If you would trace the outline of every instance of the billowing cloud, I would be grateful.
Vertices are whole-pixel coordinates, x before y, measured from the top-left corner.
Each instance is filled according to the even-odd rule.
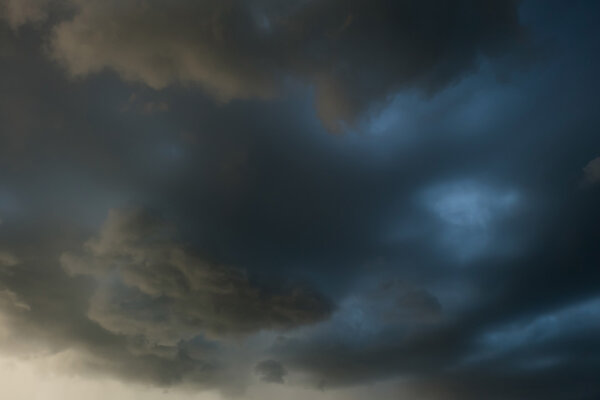
[[[51,394],[34,378],[14,383],[52,399],[79,379],[89,379],[101,398],[103,382],[116,379],[138,399],[154,386],[164,399],[212,396],[206,389],[245,399],[503,399],[598,399],[600,268],[597,159],[600,142],[597,106],[600,27],[597,20],[600,2],[475,1],[241,0],[42,0],[0,1],[22,9],[21,17],[0,16],[0,239],[0,358],[16,358],[31,367],[42,363],[60,388]],[[533,43],[543,44],[544,57],[522,69],[511,56],[522,38],[522,23]],[[355,122],[364,134],[326,135],[318,116],[332,131]],[[591,190],[578,190],[572,184],[583,177]],[[140,203],[157,214],[122,207]],[[371,113],[392,96],[383,114]]]
[[[250,334],[261,330],[288,329],[326,319],[330,312],[330,304],[320,295],[303,288],[292,288],[288,290],[271,291],[254,284],[242,271],[217,264],[194,254],[172,239],[168,228],[157,218],[148,213],[138,210],[117,211],[113,210],[98,236],[86,242],[84,254],[64,253],[61,258],[64,269],[74,275],[92,275],[98,281],[98,288],[91,299],[89,317],[111,332],[133,336],[141,335],[153,343],[171,345],[201,334],[215,337]]]
[[[212,0],[199,2],[186,0],[178,2],[122,1],[75,1],[78,11],[72,20],[63,22],[55,28],[53,39],[54,56],[75,76],[97,72],[109,67],[128,81],[142,82],[155,89],[160,89],[172,84],[197,84],[220,100],[258,96],[267,98],[274,90],[272,78],[276,66],[271,64],[273,56],[265,53],[264,40],[249,11],[242,2],[232,0],[222,1]]]
[[[429,94],[459,79],[466,72],[474,69],[482,56],[491,56],[515,47],[523,37],[518,18],[516,1],[490,1],[484,2],[454,1],[441,4],[419,1],[400,1],[378,0],[369,2],[340,0],[314,1],[298,0],[283,6],[262,0],[251,2],[237,0],[179,1],[175,2],[98,0],[71,0],[76,8],[75,16],[56,25],[52,37],[52,54],[73,76],[83,76],[110,68],[127,81],[140,82],[158,90],[174,84],[199,86],[220,101],[248,97],[269,98],[281,91],[286,76],[304,80],[315,87],[317,112],[330,130],[339,130],[345,124],[354,122],[358,115],[373,103],[381,102],[398,90],[415,87]]]

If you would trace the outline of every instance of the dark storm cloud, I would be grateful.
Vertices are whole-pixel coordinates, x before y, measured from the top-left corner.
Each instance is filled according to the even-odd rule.
[[[20,230],[0,231],[0,236],[14,252],[5,251],[0,276],[0,349],[4,355],[50,357],[56,370],[92,377],[109,375],[124,380],[153,385],[189,387],[194,390],[217,389],[228,392],[242,389],[251,375],[253,366],[260,358],[240,354],[236,340],[257,330],[285,328],[326,317],[329,305],[305,289],[267,291],[252,285],[240,271],[209,264],[185,250],[183,245],[171,241],[170,232],[146,213],[113,213],[113,229],[105,229],[103,239],[89,242],[105,248],[97,254],[85,254],[77,259],[80,275],[68,276],[58,266],[59,255],[52,250],[67,246],[59,238],[56,244],[51,233],[27,233],[24,241]],[[193,270],[193,279],[186,279],[180,268]],[[76,258],[62,255],[63,268]],[[121,273],[128,276],[127,284],[118,280]],[[135,284],[150,290],[150,294],[137,289]],[[119,222],[129,226],[119,230]],[[73,254],[78,254],[77,246],[73,244]],[[260,311],[259,317],[254,313],[257,306]],[[177,282],[190,287],[181,288]],[[100,277],[104,272],[113,275]]]
[[[129,380],[161,385],[189,382],[198,386],[213,387],[219,385],[219,373],[225,369],[216,367],[214,354],[206,351],[202,360],[189,357],[191,345],[182,345],[179,351],[163,352],[139,338],[133,339],[110,333],[85,317],[89,294],[95,287],[88,280],[69,278],[58,268],[57,255],[50,249],[58,247],[53,238],[44,233],[28,233],[24,240],[19,231],[11,230],[8,237],[5,230],[1,232],[3,241],[16,249],[15,253],[24,254],[10,270],[0,272],[0,318],[1,322],[0,337],[0,347],[3,355],[11,355],[19,357],[54,357],[57,361],[52,365],[58,371],[70,373],[74,371],[86,376],[113,375]]]
[[[76,354],[65,369],[85,374],[107,373],[126,381],[211,388],[243,387],[254,374],[267,381],[330,388],[365,385],[399,377],[421,399],[576,399],[597,397],[598,313],[600,215],[596,171],[599,148],[597,7],[585,2],[523,2],[518,19],[512,2],[302,2],[282,5],[275,2],[103,1],[72,1],[73,11],[41,23],[47,10],[2,26],[0,117],[0,340],[3,354]],[[523,70],[512,62],[509,81],[498,81],[496,59],[479,56],[502,54],[520,39],[522,25],[530,31],[529,40],[547,45],[545,58]],[[356,125],[361,134],[327,135],[313,110],[311,95],[316,95],[320,115],[332,128],[391,96],[382,113],[369,113]],[[156,208],[165,219],[143,212],[114,211],[101,228],[108,209],[126,205]],[[315,93],[286,80],[288,75],[314,85]],[[63,65],[59,69],[47,56],[47,51]],[[81,78],[69,80],[62,67]]]
[[[288,329],[317,322],[328,317],[332,307],[320,295],[301,288],[294,288],[276,293],[271,293],[251,283],[242,271],[217,264],[190,253],[184,246],[173,241],[163,223],[151,215],[138,210],[111,211],[98,237],[86,242],[84,255],[68,253],[62,254],[61,263],[67,272],[74,275],[91,275],[99,281],[99,287],[90,300],[89,317],[111,332],[128,335],[141,335],[154,344],[175,344],[184,339],[190,339],[202,333],[215,338],[222,336],[248,334],[264,329]]]
[[[594,353],[599,343],[595,338],[600,328],[597,323],[600,276],[597,269],[600,259],[596,238],[600,237],[598,209],[594,206],[597,196],[586,193],[577,194],[577,178],[571,181],[569,200],[559,206],[560,214],[550,230],[539,237],[529,250],[509,262],[504,258],[478,260],[475,266],[486,270],[470,270],[463,279],[470,280],[483,292],[471,298],[466,311],[456,313],[432,325],[395,327],[388,321],[384,329],[372,333],[365,339],[353,340],[358,331],[350,329],[343,334],[335,331],[316,334],[312,337],[285,340],[273,349],[293,372],[296,368],[311,375],[311,383],[322,387],[342,386],[387,379],[397,374],[416,376],[415,387],[422,387],[417,393],[425,398],[497,398],[524,399],[533,397],[564,398],[595,398],[600,392],[593,382],[591,371],[597,363],[597,357],[592,357],[582,348]],[[373,319],[361,317],[361,324],[373,325]]]
[[[599,359],[594,355],[598,350],[598,342],[594,337],[598,332],[598,315],[600,309],[597,297],[591,300],[580,302],[543,313],[532,319],[525,319],[505,325],[496,327],[481,335],[470,355],[452,370],[434,374],[426,380],[419,380],[414,384],[421,397],[437,399],[452,398],[510,398],[591,399],[597,397],[600,392],[594,383],[593,372],[598,366]]]
[[[157,90],[174,84],[199,86],[220,101],[251,97],[268,98],[280,91],[285,77],[295,77],[314,85],[318,113],[330,130],[340,130],[345,122],[351,124],[373,102],[380,103],[400,89],[416,87],[430,94],[459,79],[467,72],[474,70],[482,57],[502,54],[524,42],[524,32],[518,21],[516,1],[455,1],[442,3],[425,1],[297,1],[283,6],[264,1],[248,2],[234,0],[158,2],[154,1],[73,1],[76,11],[74,17],[57,25],[52,34],[52,54],[73,76],[84,76],[107,68],[115,71],[126,81],[141,82]]]

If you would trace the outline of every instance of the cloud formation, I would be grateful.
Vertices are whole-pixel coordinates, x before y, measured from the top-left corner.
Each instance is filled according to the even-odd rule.
[[[106,376],[137,392],[141,385],[158,387],[165,399],[211,395],[197,391],[216,389],[248,399],[419,399],[598,400],[600,280],[600,214],[596,172],[600,117],[596,109],[600,64],[598,47],[600,2],[529,1],[511,2],[450,1],[260,0],[253,1],[59,0],[49,2],[47,19],[25,18],[18,29],[0,17],[0,237],[0,358],[13,356],[103,384]],[[522,24],[547,50],[546,57],[524,69],[506,58],[522,38]],[[311,105],[315,95],[322,119],[332,131],[359,118],[361,134],[327,135]],[[370,109],[394,96],[381,115],[371,117]],[[573,183],[584,175],[592,190],[577,190]],[[510,80],[499,80],[497,73],[509,67]]]
[[[192,85],[200,87],[219,101],[254,97],[269,98],[280,92],[287,76],[314,85],[318,114],[330,130],[340,130],[346,124],[350,124],[373,103],[380,103],[400,89],[415,88],[430,94],[460,79],[462,75],[476,68],[481,58],[501,54],[516,47],[524,38],[518,19],[516,1],[488,1],[484,3],[460,0],[439,4],[435,2],[378,0],[367,2],[355,0],[295,1],[284,5],[262,0],[251,2],[236,0],[179,1],[175,2],[98,0],[71,0],[76,10],[74,17],[57,24],[52,35],[52,54],[73,76],[84,76],[107,69],[113,70],[127,81],[142,83],[158,90],[171,85]]]
[[[89,317],[111,332],[133,336],[141,335],[152,343],[162,345],[174,345],[183,340],[202,334],[214,338],[249,334],[264,330],[283,330],[317,322],[328,317],[332,307],[322,296],[303,288],[294,288],[287,290],[270,291],[252,283],[242,271],[217,264],[195,255],[170,237],[169,230],[157,217],[139,210],[112,210],[98,236],[86,242],[84,254],[64,253],[61,258],[62,267],[71,275],[91,275],[98,281],[98,288],[90,302]]]

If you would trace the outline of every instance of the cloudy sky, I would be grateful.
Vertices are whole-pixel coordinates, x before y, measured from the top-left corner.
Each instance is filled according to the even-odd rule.
[[[600,398],[600,159],[600,3],[596,1],[512,0],[0,0],[0,384],[7,399],[289,400],[447,400],[590,400]]]

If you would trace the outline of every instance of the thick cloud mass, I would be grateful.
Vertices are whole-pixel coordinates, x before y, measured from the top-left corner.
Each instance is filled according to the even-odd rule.
[[[600,88],[600,2],[581,0],[466,1],[242,0],[0,0],[0,358],[33,368],[42,365],[51,381],[63,374],[101,386],[112,379],[140,397],[169,400],[190,398],[271,399],[592,400],[600,399],[600,245],[600,116],[597,105]],[[34,379],[14,385],[38,386]]]
[[[91,299],[89,317],[112,332],[130,335],[142,335],[153,343],[172,345],[183,339],[190,339],[199,334],[205,334],[214,337],[252,333],[264,329],[287,329],[315,322],[327,317],[331,307],[321,296],[300,288],[275,294],[252,284],[242,272],[228,267],[217,265],[192,254],[169,237],[165,227],[148,213],[131,211],[112,211],[99,236],[86,242],[84,255],[64,254],[60,257],[64,269],[71,274],[85,274],[94,276],[99,281],[99,287]]]
[[[73,0],[76,10],[74,17],[55,26],[52,41],[52,54],[76,77],[107,69],[115,70],[125,80],[143,83],[157,90],[173,84],[196,84],[221,101],[240,98],[273,96],[282,85],[284,77],[298,78],[315,86],[317,108],[322,119],[331,130],[339,130],[342,122],[350,123],[373,102],[381,102],[400,89],[414,87],[433,93],[475,68],[481,57],[495,55],[512,48],[523,39],[515,1],[465,1],[439,2],[404,0],[349,1],[343,0],[315,1],[295,1],[283,6],[264,1],[217,0],[168,2],[164,1]]]

